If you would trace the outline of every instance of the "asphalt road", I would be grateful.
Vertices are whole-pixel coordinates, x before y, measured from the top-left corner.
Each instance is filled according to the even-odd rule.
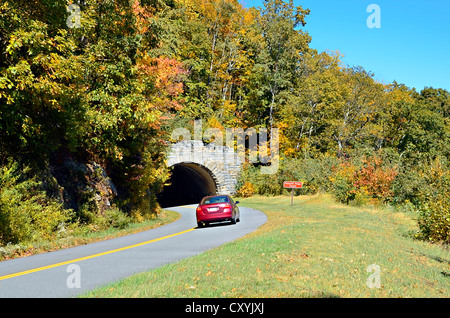
[[[152,230],[105,241],[27,257],[0,262],[0,297],[4,298],[9,297],[29,298],[34,297],[48,298],[65,297],[74,297],[84,292],[124,278],[136,273],[142,272],[187,258],[243,236],[255,230],[268,220],[264,213],[250,208],[240,207],[241,221],[234,225],[227,223],[205,228],[196,228],[195,205],[170,208],[169,209],[180,213],[181,217],[177,221]]]

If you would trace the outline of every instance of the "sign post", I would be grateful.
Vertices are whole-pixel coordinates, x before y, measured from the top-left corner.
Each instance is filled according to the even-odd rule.
[[[292,189],[291,194],[291,207],[293,204],[293,199],[294,189],[298,188],[302,188],[303,184],[302,182],[298,181],[284,181],[283,186],[284,188],[288,188]]]

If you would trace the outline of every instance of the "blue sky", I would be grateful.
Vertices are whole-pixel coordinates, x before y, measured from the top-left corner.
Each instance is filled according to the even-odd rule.
[[[415,88],[419,91],[428,86],[450,90],[450,0],[294,0],[294,5],[299,5],[312,11],[306,19],[307,24],[303,30],[307,31],[312,37],[311,47],[320,51],[338,51],[344,55],[343,62],[351,66],[361,66],[375,74],[375,79],[386,84],[396,81]],[[373,12],[367,12],[367,7],[371,4],[377,4],[381,10],[381,28],[369,28],[366,21]],[[244,6],[262,6],[262,0],[241,0]]]

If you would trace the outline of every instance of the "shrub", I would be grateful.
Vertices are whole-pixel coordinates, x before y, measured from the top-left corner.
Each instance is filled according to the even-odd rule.
[[[424,178],[429,186],[421,189],[420,198],[417,207],[419,214],[418,220],[419,230],[417,237],[434,242],[442,241],[450,244],[450,170],[442,163],[440,159],[437,159],[430,164],[424,167]]]
[[[278,173],[270,175],[264,175],[260,173],[260,168],[247,163],[244,165],[238,181],[238,192],[245,186],[246,182],[252,185],[254,194],[269,195],[278,195],[282,193],[283,189],[282,184],[280,185],[278,180],[279,176]]]
[[[360,166],[348,161],[344,161],[334,168],[330,180],[332,184],[332,190],[337,200],[348,204],[352,201],[359,206],[368,203],[388,202],[392,201],[394,194],[392,191],[392,185],[398,173],[395,167],[385,167],[381,158],[377,156],[367,158],[363,158]]]
[[[252,183],[245,181],[243,185],[239,188],[236,194],[237,194],[237,196],[245,198],[252,196],[255,192],[255,190],[252,184]]]
[[[105,214],[103,218],[102,217],[103,225],[106,228],[113,227],[115,228],[122,229],[126,227],[131,223],[132,219],[129,217],[119,209],[115,207],[105,210]]]
[[[249,195],[252,193],[264,195],[280,195],[288,191],[282,187],[284,181],[303,181],[303,188],[295,191],[295,195],[302,194],[314,194],[321,190],[326,191],[332,186],[329,178],[332,166],[337,164],[338,160],[331,157],[325,157],[318,159],[303,159],[283,158],[280,162],[279,169],[275,174],[267,175],[260,174],[260,167],[254,166],[248,163],[244,164],[238,183],[238,194],[245,192]]]
[[[394,203],[398,204],[402,204],[406,202],[410,202],[415,205],[419,204],[421,200],[420,198],[420,194],[425,188],[429,186],[426,181],[424,175],[416,167],[410,166],[403,166],[399,169],[399,173],[393,182],[392,188],[393,194],[393,199]]]
[[[331,175],[329,178],[332,185],[332,191],[334,195],[337,200],[343,203],[349,204],[349,202],[355,199],[356,190],[357,190],[354,184],[354,178],[357,167],[352,163],[348,161],[342,161],[338,166],[333,166]]]
[[[383,167],[383,162],[379,157],[375,156],[363,160],[363,167],[355,173],[355,186],[358,190],[357,192],[363,193],[372,198],[382,201],[391,201],[393,197],[393,193],[391,187],[394,180],[398,173],[396,168]]]
[[[436,198],[436,200],[428,201],[420,205],[418,223],[420,231],[417,236],[419,238],[426,239],[433,242],[444,242],[448,244],[450,243],[450,197],[442,194],[440,198]]]
[[[37,238],[48,238],[55,235],[59,225],[66,222],[71,218],[72,212],[64,209],[60,203],[49,199],[41,188],[41,184],[34,179],[36,178],[27,179],[26,175],[29,169],[19,169],[19,164],[10,160],[8,163],[0,168],[0,243],[4,244],[9,243],[14,243],[33,240]]]
[[[327,191],[331,189],[331,183],[329,178],[332,172],[332,168],[340,162],[336,157],[324,156],[320,158],[290,159],[286,160],[284,165],[285,177],[283,181],[293,180],[294,181],[303,181],[303,187],[299,192],[303,194],[314,194],[320,191]]]

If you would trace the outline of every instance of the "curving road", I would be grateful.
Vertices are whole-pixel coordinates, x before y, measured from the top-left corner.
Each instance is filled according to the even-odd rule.
[[[240,207],[241,221],[235,225],[223,224],[200,229],[196,228],[195,210],[196,204],[178,207],[168,208],[181,214],[180,218],[176,221],[158,228],[139,233],[105,241],[27,257],[0,262],[0,297],[40,297],[44,298],[65,297],[72,297],[95,288],[124,278],[136,273],[142,272],[195,255],[222,244],[232,241],[253,231],[266,222],[267,218],[264,213],[250,208]]]

